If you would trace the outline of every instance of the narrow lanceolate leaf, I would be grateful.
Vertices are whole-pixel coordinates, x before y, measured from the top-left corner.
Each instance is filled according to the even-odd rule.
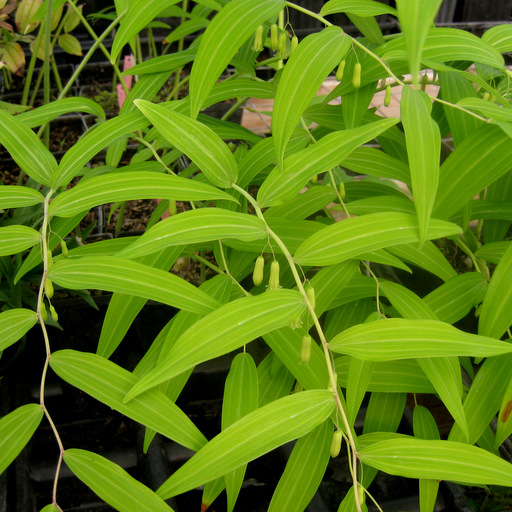
[[[102,120],[105,120],[105,113],[102,107],[94,101],[87,98],[72,97],[61,99],[42,106],[30,111],[18,115],[16,118],[21,121],[30,128],[35,128],[56,118],[64,114],[78,112],[87,113],[97,117]]]
[[[349,13],[354,14],[357,16],[366,17],[384,14],[391,14],[396,15],[396,9],[382,3],[372,0],[330,0],[324,4],[319,14],[323,16],[336,13]]]
[[[29,331],[36,323],[38,319],[36,312],[28,309],[18,308],[5,311],[0,314],[0,352],[17,341]]]
[[[423,244],[435,198],[439,177],[439,167],[441,140],[439,128],[431,116],[432,103],[430,99],[425,92],[404,87],[402,93],[400,113],[405,135],[416,212],[418,217],[420,246]]]
[[[512,352],[512,345],[493,338],[465,333],[448,324],[433,320],[413,320],[397,318],[375,321],[355,326],[344,331],[335,337],[330,343],[330,347],[334,352],[346,354],[366,360],[375,361],[382,361],[395,359],[456,356],[463,356],[488,357]]]
[[[178,338],[168,353],[162,356],[157,366],[138,382],[125,399],[129,400],[142,392],[200,363],[230,352],[269,332],[287,325],[305,310],[305,304],[302,296],[299,292],[283,289],[270,291],[257,296],[243,297],[220,307],[213,313],[207,315],[199,320]]]
[[[238,174],[238,169],[234,156],[225,143],[217,136],[213,130],[196,120],[174,111],[170,111],[162,107],[143,100],[135,100],[134,103],[168,141],[185,154],[203,171],[206,176],[214,185],[225,188],[231,187],[231,183],[236,181]]]
[[[78,449],[69,449],[64,452],[64,461],[74,474],[107,503],[120,512],[144,511],[149,512],[172,512],[171,508],[154,492],[136,479],[115,463],[99,455],[89,451]]]
[[[96,289],[114,292],[118,292],[158,301],[168,305],[189,311],[204,314],[210,312],[219,305],[215,300],[186,281],[170,273],[136,262],[120,258],[104,256],[89,256],[81,258],[65,258],[55,263],[51,268],[48,277],[58,285],[71,289]]]
[[[130,41],[134,37],[165,9],[177,3],[180,0],[137,0],[128,3],[128,8],[117,32],[112,47],[111,58],[113,64],[116,61],[124,45]]]
[[[0,186],[0,209],[14,208],[21,207],[30,206],[43,203],[45,197],[38,191],[29,187],[19,186]]]
[[[314,144],[302,150],[296,152],[284,160],[282,168],[275,167],[258,191],[258,203],[263,207],[279,205],[297,195],[304,186],[313,176],[331,169],[342,162],[344,158],[361,145],[371,140],[387,130],[397,123],[397,119],[385,119],[354,129],[343,131],[338,131],[327,135]]]
[[[492,118],[499,121],[512,122],[512,107],[504,108],[499,105],[477,97],[472,98],[464,98],[457,102],[457,105],[468,109],[468,110],[476,112],[488,118]]]
[[[458,357],[453,357],[434,358],[424,357],[417,360],[420,367],[429,378],[443,402],[455,420],[468,437],[469,435],[466,419],[464,413],[461,399],[462,395],[462,377]],[[391,303],[404,318],[414,320],[414,319],[437,320],[436,316],[427,304],[415,294],[407,288],[392,282],[383,281],[381,285],[381,289]]]
[[[173,245],[184,245],[222,239],[235,239],[243,241],[251,241],[268,237],[264,221],[255,216],[242,213],[233,212],[219,208],[204,208],[184,212],[165,219],[151,228],[133,243],[118,255],[125,257],[137,257],[154,252]]]
[[[487,282],[485,276],[479,272],[468,272],[468,273],[457,275],[424,297],[423,300],[431,309],[435,314],[439,320],[452,324],[465,317],[471,309],[480,303],[484,298],[487,288]]]
[[[283,71],[278,87],[274,104],[272,120],[272,130],[276,151],[278,166],[282,167],[282,161],[286,146],[304,111],[319,89],[324,79],[340,62],[351,46],[351,40],[339,27],[331,26],[315,34],[310,35],[303,39],[290,57]]]
[[[435,217],[448,219],[486,187],[510,170],[510,161],[512,157],[512,140],[497,126],[486,124],[463,141],[450,155],[443,163],[440,170],[440,179],[433,213]]]
[[[358,452],[360,458],[364,463],[391,474],[403,476],[409,478],[425,478],[439,480],[449,480],[471,485],[491,484],[509,486],[512,478],[512,465],[499,457],[483,449],[463,443],[438,440],[422,440],[411,438],[402,438],[381,441],[364,448]]]
[[[174,53],[167,55],[161,55],[142,62],[123,72],[123,75],[140,75],[158,73],[166,71],[170,73],[194,60],[196,53],[196,49],[189,49]]]
[[[418,242],[419,234],[417,218],[411,215],[402,213],[376,213],[344,220],[324,228],[311,236],[299,247],[294,256],[295,261],[302,265],[328,265],[340,262],[357,256],[369,251],[406,243]],[[426,235],[429,240],[460,232],[459,228],[453,224],[437,220],[431,219]]]
[[[305,435],[327,419],[333,411],[335,406],[332,392],[324,390],[313,390],[297,393],[277,400],[249,414],[219,434],[178,470],[156,491],[164,499],[187,491],[216,478],[292,440]]]
[[[190,82],[190,110],[192,118],[196,118],[213,86],[234,55],[242,45],[254,32],[258,26],[267,20],[275,17],[285,6],[285,2],[281,0],[230,0],[212,20],[204,33],[191,71]]]
[[[432,0],[428,2],[423,2],[420,0],[397,0],[398,15],[407,50],[410,70],[413,80],[414,85],[417,86],[419,82],[419,74],[423,49],[428,32],[432,25],[435,16],[442,0]]]
[[[130,134],[137,130],[141,130],[147,127],[148,123],[147,119],[139,112],[137,111],[132,113],[118,116],[103,123],[86,134],[71,148],[67,151],[60,162],[57,170],[52,175],[51,185],[54,190],[69,183],[90,159],[121,136]]]
[[[222,410],[222,430],[224,430],[246,415],[257,409],[258,405],[258,375],[255,363],[249,353],[241,353],[234,358],[225,383]],[[229,511],[233,510],[243,482],[247,465],[243,465],[227,473],[225,477],[226,491]]]
[[[71,350],[61,350],[52,354],[50,364],[53,370],[65,381],[119,412],[157,431],[180,444],[192,450],[197,451],[206,443],[206,439],[183,411],[159,390],[151,390],[127,404],[123,403],[123,399],[126,393],[138,380],[136,376],[112,362],[98,355]]]
[[[41,239],[41,234],[34,229],[23,225],[14,225],[10,226],[0,227],[0,256],[12,255],[30,248],[39,243]]]
[[[482,305],[479,321],[479,334],[500,338],[512,323],[512,243],[505,252],[493,273],[485,296]]]
[[[37,182],[47,186],[50,185],[51,176],[57,168],[57,162],[55,158],[33,131],[15,117],[0,108],[0,142],[5,148],[13,159],[25,173]]]
[[[40,405],[36,404],[28,404],[18,408],[0,419],[0,475],[18,455],[28,442],[40,423],[44,413]]]
[[[114,202],[139,199],[149,199],[153,198],[172,199],[180,201],[205,201],[219,199],[234,201],[233,197],[207,184],[176,176],[146,171],[135,171],[131,172],[107,174],[91,178],[64,192],[56,197],[51,203],[49,209],[49,214],[61,217],[70,217],[99,205]]]
[[[499,413],[497,417],[497,426],[494,447],[497,448],[509,437],[512,432],[512,379],[511,379],[503,396]]]
[[[305,436],[299,439],[294,447],[274,493],[268,511],[273,512],[281,511],[294,512],[303,512],[313,497],[321,482],[330,458],[329,448],[333,433],[332,421],[327,420]]]

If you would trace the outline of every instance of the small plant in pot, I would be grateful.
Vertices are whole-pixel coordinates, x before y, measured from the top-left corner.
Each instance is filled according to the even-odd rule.
[[[466,484],[511,486],[512,465],[498,455],[499,447],[510,434],[512,287],[509,229],[512,218],[512,106],[510,102],[510,75],[501,54],[512,50],[511,25],[495,26],[480,38],[456,29],[432,28],[440,1],[397,0],[397,10],[377,2],[328,1],[318,14],[283,0],[235,0],[204,3],[216,11],[194,52],[188,97],[158,104],[151,102],[161,86],[191,55],[189,49],[170,56],[165,68],[147,66],[117,117],[101,123],[66,152],[59,164],[18,117],[0,111],[0,141],[40,189],[13,186],[0,189],[1,208],[39,205],[40,222],[0,228],[1,256],[25,257],[14,278],[17,282],[34,263],[43,265],[36,309],[16,308],[0,313],[3,350],[39,323],[46,350],[39,402],[22,405],[0,419],[0,467],[4,470],[28,442],[46,415],[59,445],[55,485],[46,510],[60,510],[58,480],[63,463],[104,501],[119,510],[171,510],[164,501],[204,485],[203,510],[225,489],[229,511],[234,509],[248,463],[291,441],[298,439],[272,497],[268,510],[304,510],[316,492],[329,461],[345,446],[353,486],[339,501],[338,511],[364,511],[374,501],[370,486],[378,471],[418,479],[421,511],[433,511],[441,480]],[[148,488],[110,460],[92,451],[64,445],[43,397],[49,367],[63,380],[146,427],[146,448],[157,431],[196,453],[157,489]],[[138,237],[103,241],[68,251],[62,241],[88,209],[104,203],[149,198],[169,200],[171,214]],[[45,317],[59,314],[52,305],[54,284],[71,289],[95,289],[113,292],[95,353],[67,348],[53,352]],[[226,379],[221,431],[209,441],[175,402],[197,365],[238,350]],[[123,351],[123,335],[148,299],[178,308],[132,372],[109,360],[114,351]],[[232,98],[240,103],[247,97],[274,98],[271,134],[267,139],[200,114],[205,106]],[[447,439],[442,439],[429,408],[417,404],[413,411],[413,436],[397,432],[409,393],[436,393],[454,420]],[[141,19],[139,3],[129,4],[112,48],[113,61],[127,42],[160,11],[150,3]],[[201,259],[217,274],[197,287],[167,271],[182,254]],[[284,20],[289,8],[321,21],[324,28],[298,42]],[[141,147],[128,166],[116,166],[117,141],[135,133]],[[72,189],[67,187],[93,155],[108,146],[109,166],[86,174]],[[353,39],[328,21],[329,14],[348,13],[364,37]],[[383,92],[385,105],[400,90],[400,111],[383,119],[370,104]],[[402,32],[384,37],[373,17],[385,13],[398,16]],[[432,290],[425,294],[412,280],[393,279],[394,271],[381,272],[383,268],[430,276]],[[257,77],[260,51],[270,47],[275,76],[266,83]],[[460,274],[445,255],[444,246],[456,247],[469,261]],[[262,337],[269,353],[258,365],[245,348]],[[322,83],[334,71],[340,82],[329,95],[315,96]],[[370,395],[362,432],[354,427],[365,395]],[[477,316],[476,330],[461,327],[466,315]],[[191,209],[175,214],[174,201],[188,202]],[[236,74],[216,83],[231,62]],[[226,139],[244,141],[234,151]],[[336,209],[345,212],[344,220],[335,221]],[[201,258],[202,251],[210,251],[214,259]]]

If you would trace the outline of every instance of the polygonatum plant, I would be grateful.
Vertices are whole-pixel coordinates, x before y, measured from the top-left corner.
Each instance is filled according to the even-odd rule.
[[[0,470],[5,470],[47,416],[61,448],[49,510],[60,510],[58,480],[62,460],[91,489],[117,510],[171,510],[164,500],[204,485],[203,510],[225,489],[229,510],[235,507],[247,464],[286,443],[297,439],[268,510],[304,511],[320,484],[330,458],[346,448],[353,487],[339,503],[338,511],[364,511],[373,499],[368,487],[379,471],[419,480],[420,510],[432,512],[442,479],[465,484],[511,486],[512,465],[499,456],[499,447],[512,432],[512,346],[510,342],[512,318],[512,133],[511,74],[501,54],[512,51],[512,25],[494,26],[480,37],[454,28],[436,28],[432,23],[442,0],[398,0],[396,9],[372,0],[328,0],[318,14],[286,0],[200,0],[213,14],[196,47],[142,63],[128,71],[140,76],[118,117],[99,123],[57,162],[31,130],[37,110],[15,116],[0,112],[0,142],[37,187],[10,186],[0,188],[2,209],[36,207],[39,219],[30,225],[12,224],[0,227],[0,255],[16,258],[15,282],[39,265],[42,274],[35,311],[25,306],[0,312],[1,350],[39,324],[47,350],[39,402],[23,405],[0,419]],[[149,489],[112,462],[90,451],[63,444],[44,402],[45,376],[49,366],[65,381],[146,427],[146,448],[156,431],[196,453],[156,490]],[[70,289],[95,289],[113,292],[95,352],[83,352],[70,347],[53,352],[44,313],[59,314],[52,305],[53,284]],[[61,244],[89,209],[107,202],[161,198],[173,213],[136,237],[103,241],[68,250]],[[236,351],[223,396],[222,430],[209,441],[175,403],[196,365]],[[148,299],[178,309],[132,373],[109,359]],[[240,106],[250,97],[273,99],[271,131],[267,137],[200,113],[208,105],[229,100]],[[122,21],[110,55],[114,62],[124,45],[162,11],[162,1],[118,2],[115,7]],[[431,412],[421,404],[413,408],[413,435],[396,433],[409,397],[419,393],[437,394],[454,420],[448,436],[442,439]],[[104,147],[112,157],[119,139],[130,135],[141,143],[129,166],[115,164],[83,172],[84,165]],[[198,287],[168,272],[182,254],[202,260],[216,274]],[[170,75],[191,61],[188,97],[158,104],[151,102]],[[321,22],[322,28],[298,41],[285,19],[292,8]],[[328,20],[333,13],[346,13],[363,35],[354,39]],[[401,32],[384,36],[374,17],[384,13],[399,18]],[[257,363],[245,348],[261,337],[268,348],[266,357]],[[400,109],[384,117],[376,112],[373,100],[388,103],[394,97]],[[334,73],[340,83],[327,95],[316,94],[323,81]],[[354,426],[364,398],[369,397],[362,432]],[[273,77],[265,82],[258,72],[263,65],[275,70]],[[476,318],[475,329],[464,328],[462,318]],[[175,213],[176,200],[191,205],[186,211]],[[417,282],[426,275],[432,289],[427,292]]]

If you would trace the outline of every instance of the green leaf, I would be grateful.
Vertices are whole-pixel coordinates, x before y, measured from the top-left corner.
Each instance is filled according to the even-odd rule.
[[[328,419],[302,438],[297,441],[288,460],[284,471],[275,490],[267,512],[301,512],[305,510],[316,492],[322,480],[329,461],[329,448],[333,433],[332,422]]]
[[[512,418],[510,413],[512,412],[512,378],[508,384],[501,403],[498,418],[496,432],[496,436],[494,442],[494,448],[496,449],[509,437],[512,432]]]
[[[260,219],[252,215],[230,211],[219,208],[204,208],[182,212],[163,220],[151,228],[133,243],[118,255],[131,258],[145,255],[173,245],[184,245],[222,239],[235,239],[243,241],[251,241],[268,237],[265,223]]]
[[[211,129],[200,122],[174,111],[170,111],[162,107],[143,100],[135,100],[134,103],[168,141],[194,161],[212,183],[217,186],[227,188],[237,179],[238,169],[234,156],[225,143]]]
[[[158,496],[150,489],[133,477],[118,465],[99,455],[89,451],[78,449],[69,449],[64,451],[64,461],[74,474],[96,493],[100,498],[120,512],[146,511],[151,512],[172,512],[171,508]]]
[[[406,243],[418,242],[419,231],[416,216],[400,213],[378,213],[347,219],[326,227],[309,237],[296,251],[294,258],[298,264],[323,266],[343,261],[361,255],[367,251],[385,248],[395,245]],[[458,226],[434,219],[431,219],[426,235],[429,238],[438,238],[459,232]]]
[[[114,64],[119,56],[124,45],[130,41],[134,37],[165,9],[179,2],[179,0],[136,0],[127,3],[128,7],[122,20],[119,28],[116,32],[111,52],[111,62]],[[118,12],[118,15],[122,14]]]
[[[58,169],[52,175],[51,187],[55,190],[60,187],[68,184],[78,173],[87,162],[100,151],[108,146],[121,136],[130,134],[137,130],[141,130],[147,127],[148,123],[139,111],[132,113],[118,116],[103,123],[87,133],[71,148],[67,151],[60,161]]]
[[[275,167],[260,188],[257,197],[259,205],[263,207],[280,205],[289,200],[299,193],[311,178],[318,174],[329,170],[342,163],[344,158],[361,145],[373,139],[397,123],[397,119],[383,119],[373,123],[349,130],[330,133],[315,143],[302,150],[296,152],[284,160],[282,168]]]
[[[188,49],[180,52],[154,57],[134,66],[123,72],[123,75],[140,75],[166,72],[170,73],[194,60],[196,53],[196,49]]]
[[[469,110],[475,111],[488,118],[492,118],[499,121],[512,122],[512,108],[506,104],[505,108],[489,101],[476,97],[472,98],[464,98],[458,101],[456,104]]]
[[[74,36],[68,33],[62,34],[58,37],[58,45],[67,53],[71,55],[79,56],[83,56],[81,45],[79,40]]]
[[[475,257],[476,256],[492,263],[499,263],[511,243],[510,241],[504,241],[498,242],[488,243],[479,248],[475,253]]]
[[[98,355],[68,349],[55,352],[51,355],[50,366],[65,381],[90,395],[101,402],[129,417],[157,431],[178,443],[192,450],[197,451],[206,443],[206,439],[183,411],[160,391],[155,389],[151,390],[127,404],[122,401],[128,390],[139,380],[136,376],[112,362]]]
[[[259,398],[259,405],[260,407],[289,394],[295,380],[294,376],[290,373],[284,365],[274,353],[270,352],[258,366]]]
[[[323,16],[336,13],[351,13],[363,17],[375,16],[385,14],[389,14],[396,15],[396,9],[377,1],[369,0],[330,0],[324,4],[319,14]]]
[[[222,431],[240,419],[258,408],[258,376],[256,366],[250,354],[246,353],[241,353],[236,355],[232,362],[230,370],[226,379],[223,398],[222,411]],[[243,482],[247,465],[243,465],[225,474],[225,478],[228,507],[228,512],[233,510]]]
[[[17,456],[28,442],[41,422],[44,414],[42,408],[39,404],[27,404],[16,409],[0,419],[0,474],[2,474],[9,465]]]
[[[465,333],[448,324],[433,320],[413,320],[397,318],[370,322],[352,327],[338,335],[329,343],[330,347],[333,352],[346,354],[366,360],[375,361],[381,361],[393,359],[458,356],[465,355],[479,357],[488,357],[512,352],[512,345],[493,338]]]
[[[212,20],[202,37],[190,75],[190,110],[192,118],[196,118],[212,88],[219,77],[225,69],[234,55],[246,40],[253,34],[257,27],[267,20],[275,17],[285,6],[285,2],[281,0],[230,0]]]
[[[512,243],[507,249],[495,269],[492,276],[485,296],[482,303],[479,320],[479,334],[500,338],[510,326],[512,323]]]
[[[44,203],[44,196],[37,190],[24,186],[19,186],[14,185],[10,186],[0,186],[0,209],[23,207]]]
[[[10,226],[0,227],[0,256],[4,256],[13,255],[32,247],[41,241],[41,234],[34,229],[23,225],[14,225]]]
[[[417,88],[419,81],[419,74],[424,45],[428,46],[427,36],[428,32],[431,27],[442,0],[432,0],[428,2],[423,2],[420,0],[397,0],[398,17],[408,55],[409,66],[415,88]]]
[[[222,306],[212,313],[200,319],[177,339],[170,351],[162,355],[157,366],[139,381],[127,396],[127,401],[142,392],[200,363],[228,353],[265,334],[289,324],[305,310],[303,295],[295,291],[282,289],[269,291],[257,296],[251,296],[240,298]]]
[[[332,26],[324,29],[303,39],[291,55],[281,75],[274,103],[271,130],[274,139],[279,169],[282,167],[282,162],[286,146],[304,111],[321,86],[326,77],[340,62],[351,46],[351,40],[340,27]]]
[[[164,39],[163,44],[168,45],[200,30],[207,27],[210,21],[206,18],[198,16],[190,19],[191,20],[183,21]]]
[[[334,410],[335,404],[332,392],[321,390],[311,390],[288,396],[275,401],[247,415],[212,439],[208,444],[179,469],[156,491],[164,499],[187,491],[216,478],[292,440],[305,435],[327,419]]]
[[[357,415],[365,395],[368,390],[368,386],[376,363],[372,361],[365,361],[355,358],[350,358],[350,362],[348,370],[348,374],[345,387],[346,387],[347,417],[348,421],[352,424],[355,424]]]
[[[508,52],[512,51],[512,25],[508,24],[502,24],[493,27],[489,29],[482,35],[482,39],[493,46],[501,53]]]
[[[57,196],[51,203],[49,207],[49,214],[61,217],[70,217],[99,205],[114,202],[138,199],[150,199],[154,198],[171,199],[182,201],[205,201],[219,199],[234,201],[233,197],[207,184],[177,176],[157,173],[148,171],[131,171],[97,176],[81,182],[76,186]]]
[[[17,341],[23,336],[37,323],[38,319],[37,313],[31,310],[20,308],[3,311],[0,315],[0,352]]]
[[[123,293],[158,301],[185,310],[204,314],[215,309],[219,305],[215,300],[186,281],[170,273],[137,262],[111,256],[88,256],[80,258],[66,258],[56,262],[50,269],[48,276],[55,284],[71,289],[80,289],[89,288]]]
[[[47,186],[50,185],[51,178],[57,168],[57,162],[55,158],[31,129],[15,117],[0,109],[0,142],[5,148],[13,159],[25,173],[37,182]]]
[[[424,297],[423,300],[431,309],[440,321],[453,324],[466,316],[472,308],[479,304],[484,298],[487,288],[487,282],[485,276],[478,272],[469,272],[454,277]]]
[[[428,32],[423,44],[422,60],[442,63],[452,61],[462,61],[479,62],[500,69],[505,65],[502,55],[492,46],[471,33],[466,31],[450,28],[431,28]],[[399,37],[379,47],[377,53],[385,59],[406,59],[407,44],[404,38]],[[420,0],[415,0],[413,4],[418,4]],[[403,5],[409,2],[402,0]]]
[[[462,443],[438,440],[420,440],[412,438],[402,438],[382,441],[364,448],[358,452],[360,459],[365,463],[391,474],[403,476],[409,478],[425,478],[439,480],[451,480],[470,485],[492,484],[508,486],[512,477],[512,465],[497,456],[477,447]]]
[[[428,378],[421,369],[416,360],[406,360],[376,362],[368,386],[368,391],[375,392],[402,393],[435,393],[435,389]],[[348,356],[339,356],[335,358],[335,364],[340,386],[346,387],[348,380],[347,378],[352,357]]]
[[[400,114],[405,135],[415,206],[418,218],[420,247],[423,245],[436,194],[439,177],[439,164],[441,144],[441,137],[439,128],[431,116],[432,105],[429,97],[422,91],[413,90],[405,86],[402,91]],[[417,3],[413,0],[410,4]]]
[[[105,120],[105,113],[103,109],[99,104],[92,100],[87,98],[70,97],[61,99],[42,106],[30,111],[18,115],[16,118],[30,128],[34,128],[42,125],[64,114],[79,112],[87,113],[97,117],[102,120]]]

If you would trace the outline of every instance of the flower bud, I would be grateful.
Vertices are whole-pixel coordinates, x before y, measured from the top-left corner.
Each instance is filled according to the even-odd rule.
[[[339,194],[342,200],[344,199],[346,195],[345,186],[343,181],[340,181],[338,188]]]
[[[53,305],[50,305],[50,313],[53,321],[58,322],[58,315]]]
[[[284,31],[280,33],[278,43],[278,54],[283,60],[286,56],[286,49],[287,35]]]
[[[255,32],[255,36],[253,49],[259,52],[263,51],[263,37],[264,25],[259,25]]]
[[[275,260],[273,260],[271,264],[269,282],[268,286],[268,290],[276,290],[280,288],[279,279],[280,270],[280,266],[279,261]]]
[[[290,54],[295,50],[298,45],[298,38],[297,36],[293,36],[291,40],[290,50]]]
[[[303,338],[300,352],[300,356],[301,364],[308,364],[310,359],[311,353],[311,349],[312,339],[310,335],[306,334]]]
[[[47,321],[48,315],[45,303],[43,302],[41,302],[40,308],[40,312],[41,318],[45,323],[46,319]]]
[[[391,86],[389,83],[386,87],[386,89],[384,101],[384,106],[388,108],[391,102],[391,95],[392,91]]]
[[[361,83],[361,65],[358,61],[354,66],[352,82],[353,87],[357,89],[358,88],[360,87]]]
[[[334,458],[338,456],[341,450],[342,435],[342,431],[338,429],[333,434],[333,436],[330,447],[330,455],[333,459]]]
[[[314,175],[310,180],[312,184],[316,184],[318,180],[318,175]]]
[[[265,260],[264,262],[264,257],[260,255],[256,260],[255,263],[253,273],[253,281],[255,286],[256,286],[260,285],[263,279],[264,268]]]
[[[270,44],[272,51],[277,51],[279,43],[279,40],[278,27],[275,23],[271,25],[271,29]]]
[[[61,246],[62,254],[64,257],[67,257],[69,253],[69,251],[66,243],[63,239],[61,242]]]
[[[53,297],[54,293],[54,289],[53,284],[51,280],[47,278],[45,282],[45,293],[48,299],[50,299]]]
[[[316,300],[314,287],[310,284],[306,287],[306,294],[309,301],[313,309],[315,309],[316,304]]]
[[[342,80],[346,63],[346,61],[344,60],[342,60],[339,65],[337,69],[336,75],[336,79],[339,83]]]

